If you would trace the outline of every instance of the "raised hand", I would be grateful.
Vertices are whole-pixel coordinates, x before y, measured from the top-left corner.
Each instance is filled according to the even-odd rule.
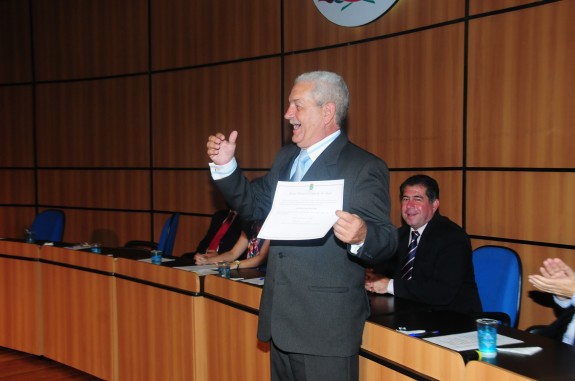
[[[210,135],[208,139],[207,145],[207,153],[210,158],[212,162],[218,165],[222,165],[226,164],[230,162],[234,156],[236,147],[236,143],[238,132],[236,131],[232,131],[229,136],[229,140],[226,140],[226,136],[222,133],[219,132],[214,135]]]
[[[571,268],[558,258],[544,260],[542,268],[540,268],[541,274],[528,275],[528,280],[533,286],[542,291],[555,294],[560,297],[567,298],[571,298],[575,293],[575,274]]]

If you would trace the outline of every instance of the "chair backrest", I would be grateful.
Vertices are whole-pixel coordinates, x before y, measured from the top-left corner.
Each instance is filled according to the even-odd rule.
[[[31,226],[31,229],[35,240],[39,241],[62,242],[65,223],[65,215],[63,211],[54,209],[49,209],[42,212],[36,216]]]
[[[475,276],[484,313],[485,312],[501,312],[506,313],[509,317],[511,327],[517,327],[520,309],[522,276],[521,261],[518,255],[514,250],[500,246],[487,245],[476,248],[473,252],[473,260]]]
[[[163,256],[168,257],[172,256],[173,249],[177,232],[180,213],[174,213],[168,219],[165,223],[158,243],[158,250],[162,251]]]

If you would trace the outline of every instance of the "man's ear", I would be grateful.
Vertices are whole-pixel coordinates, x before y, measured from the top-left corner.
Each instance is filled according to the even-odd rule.
[[[435,213],[439,207],[439,199],[437,199],[433,201],[433,212]]]
[[[334,102],[327,102],[329,103],[325,103],[322,107],[322,116],[325,122],[329,121],[335,117],[335,111],[336,107]]]

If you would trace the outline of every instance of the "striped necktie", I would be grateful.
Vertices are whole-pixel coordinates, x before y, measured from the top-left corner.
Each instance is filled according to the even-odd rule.
[[[409,245],[408,252],[405,263],[402,268],[401,273],[401,278],[403,279],[410,280],[412,277],[415,255],[417,247],[419,234],[417,231],[411,231],[411,241]]]

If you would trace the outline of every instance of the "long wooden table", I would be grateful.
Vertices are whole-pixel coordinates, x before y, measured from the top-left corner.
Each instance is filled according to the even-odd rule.
[[[5,241],[0,241],[0,280],[3,284],[0,288],[0,346],[6,347],[32,354],[39,355],[43,354],[42,333],[42,311],[40,265],[40,250],[37,246]]]
[[[0,346],[47,357],[107,380],[220,380],[231,379],[240,381],[269,380],[269,344],[257,341],[256,334],[261,287],[212,275],[203,276],[166,265],[160,266],[112,255],[0,240],[0,277],[4,283],[0,295]],[[527,345],[543,346],[544,351],[529,357],[501,354],[491,361],[465,361],[460,353],[395,331],[399,325],[411,328],[439,329],[446,334],[473,330],[473,320],[469,317],[433,312],[388,296],[371,296],[372,315],[365,328],[360,356],[360,379],[364,381],[379,380],[497,380],[522,381],[532,379],[558,379],[567,380],[575,378],[575,348],[506,327],[503,333],[524,340]],[[241,270],[231,276],[248,278],[259,276],[257,270]]]

